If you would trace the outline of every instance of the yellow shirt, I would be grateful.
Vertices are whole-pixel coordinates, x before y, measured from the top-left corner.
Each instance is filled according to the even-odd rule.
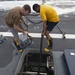
[[[17,25],[20,23],[20,18],[21,20],[22,16],[20,12],[21,7],[16,7],[12,9],[5,15],[5,21],[8,26],[9,27],[13,27],[14,24]]]
[[[53,8],[48,5],[40,5],[40,15],[42,19],[42,21],[57,22],[59,21],[59,17],[57,13]]]

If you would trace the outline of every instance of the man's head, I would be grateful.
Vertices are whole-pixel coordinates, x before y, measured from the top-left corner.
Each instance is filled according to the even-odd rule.
[[[38,14],[40,11],[40,5],[38,4],[34,4],[33,6],[33,10],[37,12]]]
[[[30,13],[31,13],[31,7],[27,4],[23,6],[21,10],[22,15],[26,16],[27,15]]]

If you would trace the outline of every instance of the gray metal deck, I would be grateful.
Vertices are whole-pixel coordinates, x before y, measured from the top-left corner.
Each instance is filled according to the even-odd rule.
[[[8,40],[4,41],[4,43],[0,45],[0,75],[13,75],[15,71],[15,69],[17,65],[21,55],[21,53],[18,53],[17,49],[14,48],[12,44],[12,38],[14,37],[6,37],[7,39]],[[66,33],[67,34],[75,34],[75,12],[70,13],[61,15],[60,16],[60,23],[59,21],[58,25],[62,31]],[[68,39],[56,38],[53,38],[53,47],[52,51],[56,51],[56,55],[57,53],[56,57],[58,54],[63,54],[62,53],[61,51],[64,51],[66,49],[75,49],[75,39],[70,39],[72,38]],[[10,31],[7,27],[4,22],[4,16],[6,12],[7,11],[0,11],[0,32],[8,32]],[[35,28],[36,26],[35,25],[31,24],[30,26],[29,24],[29,32],[36,33],[40,33],[42,29],[42,25],[40,24],[41,25],[36,25],[40,28],[36,29]],[[29,47],[32,48],[39,49],[40,47],[40,38],[33,38],[33,40],[34,44]],[[61,32],[55,27],[53,31],[50,33],[54,33],[56,34]],[[45,38],[44,39],[43,48],[47,46],[47,42]],[[64,75],[63,73],[60,75]],[[60,52],[60,53],[58,52],[59,50]],[[58,55],[60,56],[62,55]],[[55,57],[54,59],[56,59]],[[56,60],[55,62],[57,62]],[[66,9],[66,6],[65,7]]]

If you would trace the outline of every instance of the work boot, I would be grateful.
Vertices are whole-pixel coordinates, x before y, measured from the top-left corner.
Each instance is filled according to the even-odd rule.
[[[18,52],[22,53],[24,51],[22,49],[19,45],[17,46]]]
[[[52,48],[49,46],[43,50],[46,52],[49,52]]]
[[[17,46],[19,45],[19,44],[18,40],[15,40],[13,39],[14,44]]]
[[[18,52],[22,53],[21,52],[23,51],[19,44],[18,39],[17,41],[13,40],[14,43],[18,50]]]
[[[53,43],[52,38],[50,41],[49,39],[49,44],[47,48],[44,49],[45,52],[47,52],[51,50],[52,48]]]

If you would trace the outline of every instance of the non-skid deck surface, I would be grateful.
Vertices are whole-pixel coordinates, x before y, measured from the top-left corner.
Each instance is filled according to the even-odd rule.
[[[54,66],[54,75],[69,75],[68,67],[66,65],[65,59],[64,58],[63,51],[53,51],[53,56],[54,60],[53,58]]]
[[[15,49],[12,45],[12,38],[6,38],[6,40],[1,44],[0,45],[0,75],[13,75],[17,65],[20,57],[21,55],[21,53],[18,53],[17,49]]]
[[[75,75],[75,49],[66,49],[64,52],[65,59],[69,70],[70,75]]]
[[[17,50],[13,48],[15,47],[12,46],[12,37],[7,37],[7,40],[1,45],[0,46],[0,75],[13,75],[14,72],[17,64],[21,55],[19,52],[17,55]],[[59,21],[58,25],[63,32],[66,32],[66,34],[75,34],[75,11],[72,12],[68,13],[67,13],[60,15],[59,14],[60,19],[60,23]],[[75,49],[75,37],[74,39],[70,38],[72,39],[64,39],[57,37],[59,38],[53,38],[53,46],[52,50],[57,51],[62,51],[66,49]],[[4,16],[7,11],[0,11],[0,32],[10,32],[10,31],[6,25],[5,26],[4,20]],[[41,33],[42,29],[42,24],[36,25],[37,24],[33,24],[29,22],[27,23],[31,24],[27,27],[29,27],[28,31],[30,32],[28,33],[36,33],[36,37],[37,35],[37,33]],[[40,38],[33,38],[33,40],[34,44],[31,46],[29,47],[34,48],[40,48]],[[56,26],[51,33],[56,34],[61,32],[57,29],[57,28]],[[65,13],[68,7],[68,9],[73,9],[75,6],[69,6],[71,7],[64,6],[64,10],[62,9]],[[46,39],[44,39],[43,44],[43,48],[47,47],[47,43]],[[36,20],[36,23],[38,18],[30,17],[31,20],[34,19],[35,22]],[[59,65],[60,63],[57,63],[58,66],[56,67],[59,68],[59,69],[55,69],[59,71],[60,71],[60,66]],[[55,75],[64,75],[62,71],[61,73]],[[62,5],[62,4],[59,6],[56,7],[63,8]],[[59,55],[59,53],[55,53],[54,52],[55,56]],[[56,62],[58,62],[58,59],[55,61]],[[59,59],[61,59],[61,55],[60,54],[60,58]],[[62,59],[61,61],[59,60],[61,63],[62,62]]]

